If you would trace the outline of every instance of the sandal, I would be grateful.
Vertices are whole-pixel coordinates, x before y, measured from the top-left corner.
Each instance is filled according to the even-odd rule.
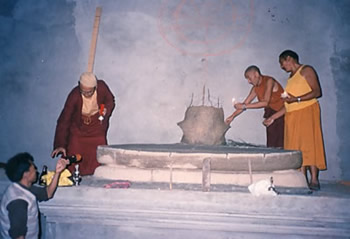
[[[311,190],[316,191],[320,190],[320,185],[318,182],[317,184],[311,183],[309,186],[309,187]]]

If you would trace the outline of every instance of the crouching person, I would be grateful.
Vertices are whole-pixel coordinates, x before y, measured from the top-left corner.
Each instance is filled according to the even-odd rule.
[[[32,156],[28,153],[20,153],[9,159],[6,165],[6,174],[12,182],[6,190],[1,200],[0,211],[1,235],[4,239],[10,238],[29,239],[38,239],[39,233],[38,201],[44,201],[52,198],[56,190],[61,172],[65,169],[69,162],[68,160],[61,158],[57,162],[54,176],[50,184],[46,187],[40,187],[33,185],[36,182],[38,173]]]

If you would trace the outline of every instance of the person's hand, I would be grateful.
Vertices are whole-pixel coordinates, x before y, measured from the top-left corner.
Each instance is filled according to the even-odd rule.
[[[229,125],[231,125],[229,124],[233,121],[233,117],[229,116],[231,117],[228,117],[225,121],[226,124]]]
[[[288,103],[298,102],[296,101],[298,101],[297,97],[296,97],[293,95],[289,93],[287,97],[282,99],[284,100],[284,101]]]
[[[274,119],[272,119],[271,117],[266,119],[263,121],[263,124],[267,127],[271,125],[274,121]]]
[[[106,115],[107,111],[107,110],[108,109],[104,108],[102,113],[104,117]]]
[[[237,103],[234,105],[235,109],[240,110],[244,110],[245,108],[245,104],[243,103]]]
[[[284,99],[288,97],[289,96],[288,92],[285,91],[281,94],[281,98]]]
[[[59,148],[54,149],[52,153],[51,152],[51,157],[53,158],[58,156],[60,154],[65,157],[66,155],[66,149],[62,147],[57,147]]]
[[[67,166],[68,164],[69,166],[69,160],[67,159],[61,158],[57,161],[56,166],[56,168],[55,172],[57,173],[61,173]]]

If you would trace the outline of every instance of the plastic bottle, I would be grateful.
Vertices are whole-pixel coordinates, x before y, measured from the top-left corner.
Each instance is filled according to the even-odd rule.
[[[46,186],[46,180],[42,177],[47,174],[47,167],[45,164],[42,169],[42,171],[39,177],[39,185]]]

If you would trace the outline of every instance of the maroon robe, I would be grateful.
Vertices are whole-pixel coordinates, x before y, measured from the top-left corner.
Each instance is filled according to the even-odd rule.
[[[90,117],[89,121],[86,120],[86,116],[82,116],[82,108],[83,102],[79,87],[79,85],[73,89],[68,96],[63,109],[58,119],[55,135],[54,144],[54,149],[61,147],[65,148],[68,156],[79,154],[83,157],[79,164],[79,170],[82,175],[92,175],[99,164],[96,157],[96,150],[98,145],[107,145],[107,133],[109,126],[109,119],[115,106],[114,96],[106,84],[103,80],[97,80],[97,101],[99,108],[102,103],[104,104],[107,111],[103,121],[98,120],[99,112],[98,112]],[[72,172],[74,172],[74,163],[67,168]]]

